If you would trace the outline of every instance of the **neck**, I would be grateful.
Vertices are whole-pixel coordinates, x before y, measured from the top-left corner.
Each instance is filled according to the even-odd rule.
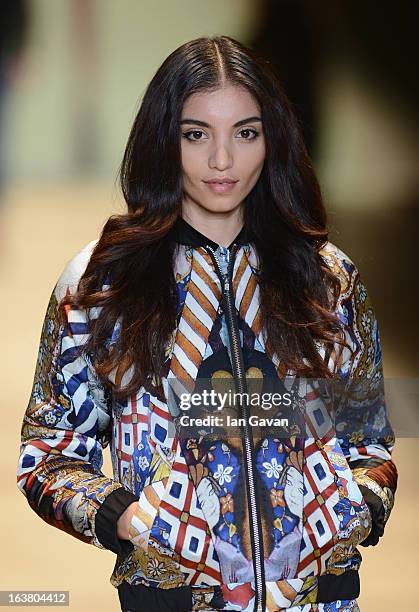
[[[243,226],[242,211],[241,207],[237,207],[234,211],[223,213],[210,212],[205,209],[190,208],[184,206],[182,210],[182,218],[186,221],[199,232],[203,234],[217,244],[227,247],[231,244]]]

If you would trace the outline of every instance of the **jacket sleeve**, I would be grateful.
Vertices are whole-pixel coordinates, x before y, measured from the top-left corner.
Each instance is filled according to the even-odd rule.
[[[344,388],[343,400],[340,404],[336,424],[338,439],[356,481],[371,512],[372,520],[372,529],[368,537],[362,542],[362,546],[375,545],[384,532],[384,528],[393,507],[398,475],[396,467],[392,459],[395,437],[388,418],[384,389],[383,366],[378,323],[368,292],[357,268],[347,255],[337,249],[341,273],[341,293],[338,303],[338,311],[344,327],[346,340],[352,350],[352,354],[346,347],[340,354],[340,373]]]
[[[67,264],[51,295],[43,324],[32,391],[22,424],[20,453],[17,471],[17,484],[32,508],[43,520],[85,542],[124,555],[134,548],[130,541],[117,539],[116,526],[118,518],[129,504],[139,499],[119,482],[104,475],[101,471],[103,460],[102,449],[108,445],[111,433],[111,413],[108,394],[96,375],[90,360],[85,353],[78,354],[78,348],[87,341],[87,317],[84,311],[67,308],[65,321],[59,321],[57,307],[62,297],[77,286],[94,243],[90,243]]]

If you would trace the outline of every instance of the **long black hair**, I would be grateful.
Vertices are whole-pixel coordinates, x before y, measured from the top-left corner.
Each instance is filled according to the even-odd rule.
[[[94,358],[96,370],[106,385],[112,386],[116,396],[125,397],[134,392],[153,374],[159,379],[168,339],[176,323],[176,290],[169,233],[180,212],[183,197],[180,136],[180,116],[185,101],[192,93],[215,90],[227,83],[246,88],[260,106],[266,145],[266,157],[260,177],[244,201],[244,222],[259,257],[262,324],[267,333],[267,344],[288,367],[303,375],[330,377],[330,373],[316,346],[317,339],[329,346],[339,339],[340,326],[333,310],[339,291],[339,283],[318,252],[327,241],[326,215],[318,182],[304,143],[300,126],[278,77],[268,62],[237,41],[227,36],[197,38],[179,47],[168,56],[149,83],[129,136],[119,173],[121,187],[128,209],[126,214],[112,216],[108,219],[75,294],[67,296],[62,303],[79,308],[101,307],[99,316],[90,322],[90,337],[85,348]],[[117,341],[109,351],[105,343],[121,314],[122,320],[121,331]],[[121,377],[130,368],[129,384],[121,385]],[[108,374],[116,369],[117,375],[111,383]]]

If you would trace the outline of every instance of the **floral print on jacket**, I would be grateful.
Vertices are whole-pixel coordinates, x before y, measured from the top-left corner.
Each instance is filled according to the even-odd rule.
[[[98,379],[89,356],[76,350],[87,341],[87,314],[67,307],[67,321],[59,323],[56,306],[64,295],[75,290],[96,242],[91,242],[69,262],[53,290],[45,316],[31,398],[22,423],[20,458],[17,472],[18,486],[35,512],[47,522],[96,547],[113,550],[118,556],[110,581],[116,588],[124,581],[164,589],[191,585],[194,609],[204,609],[211,602],[214,609],[253,610],[252,544],[249,527],[249,513],[243,481],[242,448],[235,439],[181,438],[168,405],[143,387],[124,402],[118,402]],[[265,556],[266,610],[357,610],[355,597],[327,604],[318,599],[331,582],[357,575],[361,559],[357,545],[376,544],[391,513],[398,474],[391,458],[395,438],[387,420],[382,384],[382,361],[377,321],[366,290],[355,264],[335,245],[327,241],[320,254],[342,283],[337,309],[351,351],[336,344],[330,356],[319,343],[319,350],[331,369],[337,368],[345,385],[345,417],[333,432],[327,425],[327,411],[316,390],[308,385],[299,388],[313,427],[311,436],[276,437],[273,432],[255,440],[255,456]],[[175,269],[179,301],[179,321],[167,347],[168,376],[212,379],[220,372],[230,372],[229,346],[221,304],[221,287],[211,259],[203,247],[177,246]],[[266,350],[260,319],[256,252],[250,243],[239,246],[232,274],[241,343],[247,371],[259,373],[262,378],[283,375],[283,365]],[[116,520],[128,505],[138,500],[138,509],[131,524],[130,541],[116,538]],[[109,443],[114,477],[102,474],[103,450]],[[360,423],[360,429],[345,435],[345,419]],[[219,253],[228,259],[228,249],[221,247]],[[116,325],[110,344],[119,334]]]

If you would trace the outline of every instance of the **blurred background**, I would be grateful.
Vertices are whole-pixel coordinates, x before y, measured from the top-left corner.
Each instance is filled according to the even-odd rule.
[[[0,361],[3,382],[1,395],[3,447],[5,451],[0,469],[4,485],[1,527],[3,554],[0,590],[70,590],[70,610],[106,612],[120,609],[116,591],[108,581],[115,559],[114,554],[85,544],[41,521],[17,489],[15,474],[18,457],[21,420],[29,398],[42,323],[51,290],[66,262],[89,241],[97,238],[108,215],[125,210],[115,178],[128,135],[146,85],[166,56],[182,43],[202,35],[230,35],[264,55],[276,66],[301,122],[307,144],[319,176],[329,216],[330,238],[357,263],[372,299],[380,325],[386,379],[405,383],[419,380],[418,285],[417,281],[419,209],[418,78],[414,69],[418,55],[418,3],[408,0],[373,2],[354,0],[257,0],[152,0],[59,0],[2,0],[0,30],[0,282],[2,289],[3,351]],[[360,608],[364,612],[414,609],[418,591],[419,538],[415,525],[419,500],[417,430],[408,428],[398,440],[393,454],[400,473],[396,504],[379,547],[362,549]],[[111,475],[110,459],[106,448],[104,472]],[[417,411],[417,395],[411,394],[413,411]],[[397,417],[397,398],[390,408]]]

